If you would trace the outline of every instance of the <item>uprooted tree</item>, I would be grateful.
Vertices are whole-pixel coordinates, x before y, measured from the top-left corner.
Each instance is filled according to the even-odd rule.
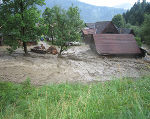
[[[36,6],[38,5],[42,6],[43,5],[45,0],[3,0],[3,2],[1,5],[1,15],[2,29],[3,36],[5,37],[5,43],[15,50],[16,49],[22,44],[25,54],[27,54],[28,53],[27,48],[27,42],[30,41],[36,41],[39,34],[40,37],[39,30],[40,29],[38,24],[41,18],[40,17],[40,12],[37,8]]]
[[[62,52],[66,49],[67,49],[69,41],[70,42],[79,41],[81,38],[80,30],[81,32],[81,30],[84,26],[84,22],[80,19],[80,15],[78,7],[73,7],[73,6],[71,7],[67,10],[62,9],[59,7],[55,6],[53,9],[55,22],[54,26],[56,42],[56,45],[60,47],[60,56]]]

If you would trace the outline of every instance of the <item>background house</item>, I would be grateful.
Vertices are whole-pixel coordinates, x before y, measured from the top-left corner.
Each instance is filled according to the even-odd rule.
[[[82,30],[82,36],[84,40],[83,41],[87,44],[91,44],[92,43],[91,40],[92,39],[94,34],[119,34],[117,27],[115,27],[115,25],[110,21],[101,21],[103,22],[90,23],[86,23],[86,28]]]
[[[104,21],[102,22],[96,22],[95,24],[96,34],[118,34],[119,33],[118,30],[114,24],[110,21]]]
[[[100,21],[102,22],[90,23],[86,23],[87,28],[92,29],[96,29],[96,34],[109,34],[107,33],[112,34],[119,34],[117,27],[110,21]]]

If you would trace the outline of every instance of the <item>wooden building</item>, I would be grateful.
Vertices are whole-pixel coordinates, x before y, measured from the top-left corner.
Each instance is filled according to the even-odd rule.
[[[90,23],[86,23],[86,28],[82,30],[82,35],[85,43],[87,44],[91,43],[91,40],[94,34],[119,34],[118,30],[115,26],[111,21],[101,21],[103,22]]]
[[[96,34],[96,29],[83,29],[82,32],[83,42],[87,43],[85,44],[90,44],[90,42],[93,36],[93,34]]]
[[[104,21],[100,22],[96,22],[95,24],[96,34],[119,34],[118,30],[114,24],[110,21]]]
[[[90,47],[95,50],[98,54],[103,55],[123,55],[132,56],[136,56],[141,54],[141,51],[138,46],[136,42],[135,37],[131,34],[97,34],[93,35],[93,37],[92,42]]]
[[[90,23],[86,23],[86,27],[90,29],[96,29],[96,34],[119,34],[117,27],[110,21],[100,21],[102,22]]]

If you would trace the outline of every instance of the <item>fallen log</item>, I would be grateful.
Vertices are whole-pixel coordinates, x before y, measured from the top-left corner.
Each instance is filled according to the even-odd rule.
[[[31,52],[42,54],[45,54],[48,53],[44,50],[38,49],[33,49],[35,48],[31,49]]]

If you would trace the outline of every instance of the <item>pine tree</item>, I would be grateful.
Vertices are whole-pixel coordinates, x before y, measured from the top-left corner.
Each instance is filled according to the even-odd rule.
[[[149,13],[150,11],[150,5],[149,7],[150,3],[147,3],[146,0],[143,0],[140,4],[140,0],[138,0],[137,3],[134,4],[133,7],[124,14],[123,13],[124,20],[125,18],[126,23],[130,23],[132,25],[136,25],[140,26],[144,21],[144,15],[145,13]]]

